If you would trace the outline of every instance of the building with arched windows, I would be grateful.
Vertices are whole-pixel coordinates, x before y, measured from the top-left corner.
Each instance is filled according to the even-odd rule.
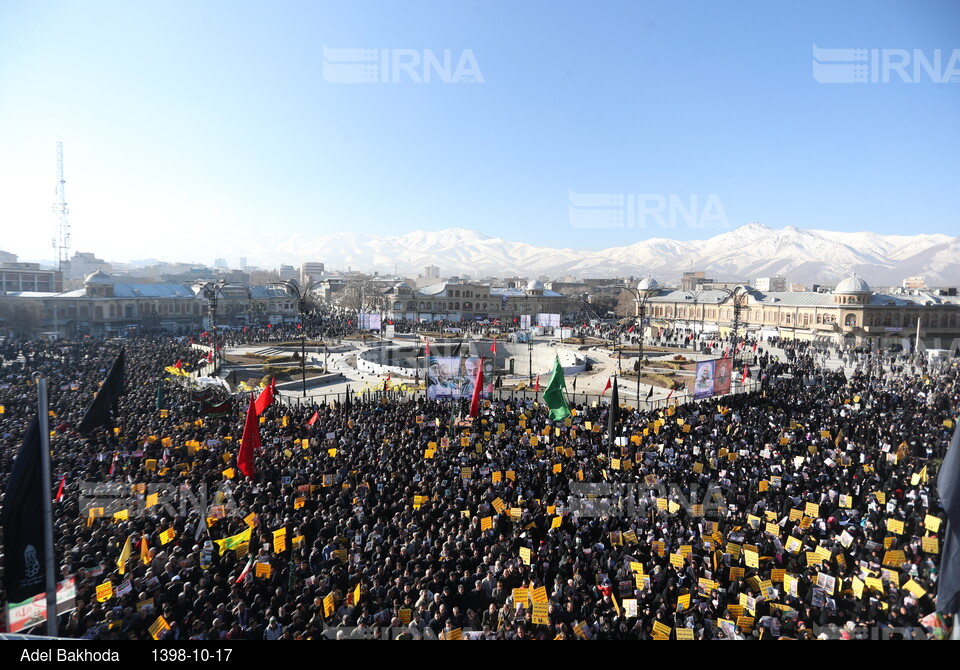
[[[469,283],[456,280],[448,280],[419,289],[415,289],[405,282],[399,282],[383,293],[383,311],[387,319],[405,319],[423,321],[466,321],[499,320],[507,324],[524,314],[532,314],[532,322],[536,323],[536,314],[560,314],[561,318],[577,307],[575,300],[563,294],[545,289],[543,283],[538,280],[531,280],[525,289],[515,288],[497,288],[478,283]]]
[[[732,330],[739,301],[740,336],[761,339],[774,336],[836,344],[887,346],[915,340],[919,322],[919,335],[927,348],[948,348],[960,334],[960,298],[924,292],[908,295],[893,295],[874,292],[862,278],[852,276],[838,283],[832,292],[763,292],[748,286],[739,286],[737,291],[660,289],[646,301],[646,313],[651,328],[728,336]]]

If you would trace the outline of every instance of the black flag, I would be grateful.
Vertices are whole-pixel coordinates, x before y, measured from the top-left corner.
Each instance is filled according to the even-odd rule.
[[[936,610],[941,613],[956,614],[960,609],[960,421],[954,431],[950,446],[942,463],[938,477],[937,486],[942,506],[947,518],[941,556],[941,574],[937,583]]]
[[[614,375],[612,396],[610,404],[610,409],[608,415],[608,442],[610,446],[615,446],[615,428],[619,420],[619,408],[618,379]]]
[[[43,513],[44,495],[49,495],[48,487],[42,480],[39,418],[35,416],[27,432],[12,469],[5,493],[1,517],[4,540],[4,584],[9,604],[20,603],[44,592],[46,584],[44,524]]]
[[[94,427],[103,426],[109,428],[113,427],[113,414],[120,396],[124,390],[124,366],[125,350],[121,349],[106,378],[87,410],[77,428],[80,433],[84,434],[89,433]]]
[[[651,386],[647,395],[646,400],[649,401],[653,394],[653,387]]]

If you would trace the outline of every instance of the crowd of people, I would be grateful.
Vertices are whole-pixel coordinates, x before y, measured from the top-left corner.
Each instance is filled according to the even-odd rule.
[[[116,428],[80,435],[75,427],[122,346],[119,342],[6,342],[0,377],[2,489],[37,404],[34,371],[49,379],[54,484],[64,481],[64,496],[54,507],[58,578],[76,578],[76,608],[60,618],[60,635],[93,639],[254,640],[368,637],[472,639],[774,639],[941,636],[945,621],[935,613],[943,514],[936,491],[937,468],[951,439],[960,395],[957,367],[928,372],[879,358],[849,375],[822,367],[822,352],[780,341],[786,356],[762,390],[643,411],[622,406],[611,419],[608,403],[574,406],[571,417],[553,422],[542,402],[486,401],[472,420],[448,400],[369,401],[347,396],[333,404],[291,407],[275,402],[261,413],[253,476],[244,478],[237,463],[250,398],[237,396],[227,417],[205,414],[191,391],[163,371],[168,365],[203,357],[189,338],[140,338],[126,347],[125,391],[115,413]],[[157,504],[149,492],[166,486],[182,493],[209,490],[209,506]],[[112,503],[89,500],[89,486],[111,483],[125,493]],[[128,538],[133,548],[128,560],[119,560]]]

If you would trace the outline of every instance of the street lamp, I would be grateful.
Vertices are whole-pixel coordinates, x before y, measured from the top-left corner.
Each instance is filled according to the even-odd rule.
[[[218,301],[221,293],[224,288],[233,283],[221,280],[209,281],[200,285],[200,289],[208,301],[211,314],[211,318],[213,334],[213,354],[212,358],[213,366],[212,376],[216,376],[218,368],[218,348],[217,325],[217,317]]]
[[[740,326],[741,312],[743,305],[746,303],[748,292],[743,286],[738,286],[733,289],[721,288],[716,288],[727,295],[733,301],[733,317],[731,341],[731,353],[732,365],[733,371],[737,370],[736,350],[738,334]]]
[[[302,289],[297,283],[291,280],[284,280],[279,282],[274,282],[269,285],[274,286],[279,286],[284,288],[288,294],[297,299],[297,306],[300,316],[301,344],[301,365],[302,397],[306,398],[305,363],[306,316],[309,306],[309,296],[312,290],[322,282],[316,281],[312,282]]]
[[[640,333],[639,338],[637,372],[637,406],[639,411],[639,405],[641,382],[641,373],[643,362],[644,328],[644,324],[646,308],[646,304],[649,299],[660,291],[660,286],[656,280],[649,276],[639,282],[636,289],[625,287],[625,290],[629,292],[635,299],[637,307],[637,316]]]
[[[700,291],[695,291],[689,293],[685,298],[693,300],[693,313],[691,321],[694,323],[693,327],[694,343],[699,342],[699,340],[703,335],[703,319],[705,308],[701,308],[700,317],[700,327],[698,332],[696,328],[697,314],[698,304],[702,304],[700,301]]]

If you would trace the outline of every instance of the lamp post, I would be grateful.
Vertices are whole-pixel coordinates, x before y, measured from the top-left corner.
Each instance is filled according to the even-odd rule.
[[[217,318],[218,300],[223,289],[232,283],[221,279],[214,281],[209,281],[200,285],[200,289],[203,293],[208,302],[210,310],[213,334],[213,354],[212,358],[213,366],[212,376],[216,376],[218,369],[218,360],[219,356],[218,351]]]
[[[279,286],[285,289],[290,296],[297,298],[297,306],[300,316],[301,344],[301,367],[302,397],[306,398],[305,366],[306,314],[309,307],[309,298],[310,292],[321,282],[315,281],[310,283],[302,289],[297,283],[291,280],[282,280],[284,281],[271,283],[272,286]]]
[[[528,332],[528,337],[527,341],[528,349],[528,388],[532,387],[533,383],[532,368],[532,348],[533,350],[532,334]]]
[[[721,288],[717,289],[725,293],[733,301],[733,318],[731,340],[731,351],[732,366],[733,370],[737,371],[737,362],[736,358],[737,354],[737,339],[740,326],[741,312],[743,306],[746,301],[748,295],[747,290],[740,285],[732,289]]]
[[[694,323],[693,328],[694,342],[698,343],[703,334],[703,318],[704,308],[701,308],[700,321],[700,329],[698,332],[696,328],[697,314],[697,308],[699,304],[702,304],[699,299],[700,294],[698,290],[690,293],[686,297],[693,300],[693,313],[691,321]]]
[[[637,312],[636,316],[640,330],[638,351],[637,374],[637,405],[639,410],[639,405],[641,382],[641,372],[643,363],[644,325],[646,308],[646,304],[649,299],[660,291],[660,286],[653,278],[648,276],[639,282],[636,289],[625,287],[625,290],[629,292],[635,299],[637,308]]]

